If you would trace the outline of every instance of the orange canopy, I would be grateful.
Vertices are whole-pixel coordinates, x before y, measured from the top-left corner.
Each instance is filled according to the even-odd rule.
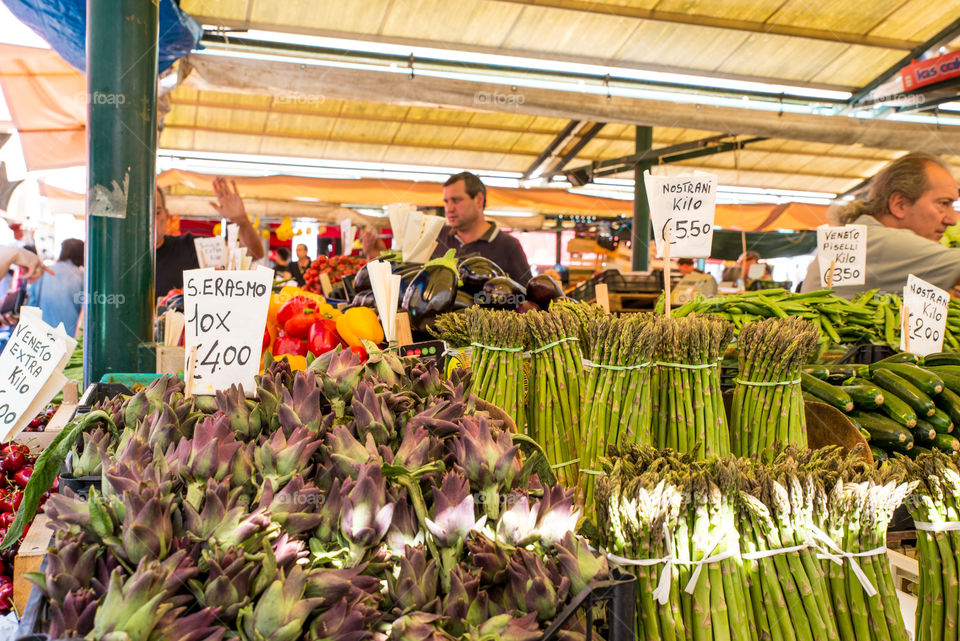
[[[248,198],[288,200],[310,198],[324,203],[380,206],[399,202],[422,206],[442,206],[441,186],[437,183],[376,179],[347,180],[276,175],[261,177],[235,177],[241,195]],[[632,202],[571,193],[561,189],[488,187],[488,208],[493,209],[522,209],[548,215],[571,215],[609,217],[632,214]],[[826,221],[826,207],[799,203],[789,203],[780,205],[717,205],[715,225],[725,229],[753,231],[781,229],[800,230],[813,229]],[[181,185],[192,191],[212,193],[213,175],[180,170],[169,170],[158,176],[158,184],[163,187]]]
[[[53,50],[6,44],[0,44],[0,83],[14,123],[19,134],[28,170],[52,169],[86,164],[85,122],[86,118],[86,82],[84,76],[69,65]]]

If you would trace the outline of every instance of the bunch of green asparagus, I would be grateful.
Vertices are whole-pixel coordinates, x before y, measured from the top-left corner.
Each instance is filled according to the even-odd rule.
[[[777,444],[807,447],[807,442],[804,407],[800,382],[800,370],[817,348],[819,333],[817,326],[806,320],[795,318],[791,319],[770,319],[742,326],[738,342],[739,372],[731,405],[731,450],[734,455],[747,457],[755,456]]]
[[[903,466],[908,477],[918,481],[917,489],[905,501],[916,523],[920,573],[915,624],[916,641],[944,641],[960,639],[960,589],[957,570],[960,565],[960,470],[956,457],[937,451],[917,456],[913,461],[901,458],[896,464]]]
[[[523,353],[527,345],[528,336],[522,316],[508,311],[486,311],[470,307],[464,314],[467,332],[472,347],[471,368],[474,373],[474,383],[471,391],[478,397],[493,404],[502,409],[513,419],[519,431],[524,433],[526,421],[526,376]]]
[[[765,460],[726,457],[700,463],[690,455],[629,445],[601,462],[605,473],[597,482],[598,542],[610,553],[609,558],[638,576],[637,630],[639,639],[723,639],[813,641],[902,641],[907,639],[883,545],[891,512],[913,488],[892,465],[878,470],[834,449],[813,451],[790,448]]]
[[[661,323],[651,384],[652,396],[652,442],[658,447],[693,453],[699,458],[721,456],[730,453],[730,436],[720,386],[719,362],[732,337],[732,324],[707,316],[692,316],[683,318],[664,319]]]

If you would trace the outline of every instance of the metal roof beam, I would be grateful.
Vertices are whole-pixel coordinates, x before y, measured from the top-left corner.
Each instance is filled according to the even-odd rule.
[[[593,140],[606,123],[600,123],[595,123],[585,132],[580,137],[577,143],[568,151],[563,156],[560,160],[551,167],[545,175],[545,177],[549,178],[558,173],[592,140]]]
[[[548,159],[555,157],[559,150],[567,144],[574,133],[581,125],[583,121],[575,120],[571,120],[557,135],[523,174],[522,179],[526,180],[532,177],[535,172],[537,172]]]
[[[911,50],[918,44],[913,41],[837,31],[784,24],[743,20],[710,15],[674,12],[585,0],[499,0],[510,3],[635,19],[646,20],[763,34],[802,38],[829,42],[899,50]]]
[[[930,50],[941,46],[960,36],[960,17],[951,23],[931,38],[911,49],[910,53],[876,77],[862,88],[856,91],[849,100],[849,105],[854,106],[861,102],[869,93],[889,80],[904,67]]]

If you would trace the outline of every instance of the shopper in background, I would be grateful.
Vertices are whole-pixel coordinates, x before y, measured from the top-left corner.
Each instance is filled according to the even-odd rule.
[[[486,220],[484,213],[487,195],[486,187],[477,176],[469,172],[460,172],[449,177],[443,187],[444,206],[447,223],[439,233],[433,257],[443,256],[450,248],[455,249],[458,258],[474,255],[480,255],[492,261],[504,270],[509,277],[522,285],[526,285],[532,274],[524,251],[517,238],[501,232],[496,222]],[[365,230],[360,234],[365,256],[370,260],[376,259],[384,248],[376,233]]]
[[[288,270],[292,278],[295,279],[300,287],[305,286],[305,280],[304,275],[311,263],[308,253],[308,249],[306,245],[301,243],[296,246],[297,260],[292,262],[288,263]]]
[[[693,258],[681,258],[677,260],[677,270],[682,277],[694,272],[702,273],[700,270],[696,269]]]
[[[7,274],[13,265],[17,265],[22,268],[19,276],[21,280],[25,279],[29,282],[33,282],[40,278],[45,272],[51,274],[55,273],[47,268],[36,253],[27,247],[8,246],[0,248],[0,274]]]
[[[43,321],[54,328],[62,322],[67,335],[76,336],[79,318],[83,304],[84,279],[82,270],[84,263],[84,242],[78,239],[67,239],[62,244],[58,261],[53,266],[53,272],[44,275],[29,286],[27,293],[29,305],[40,308]]]
[[[936,156],[923,152],[912,152],[892,162],[871,180],[867,201],[855,200],[841,211],[839,223],[844,224],[861,224],[867,227],[866,271],[864,285],[835,287],[836,294],[849,298],[871,289],[900,294],[910,273],[943,289],[952,290],[960,283],[960,249],[943,247],[939,241],[947,227],[957,223],[958,216],[952,205],[960,196],[957,183],[945,162]],[[800,291],[807,292],[821,289],[819,261],[814,257]]]
[[[183,285],[183,271],[199,268],[193,234],[167,235],[166,231],[169,212],[166,207],[165,196],[158,186],[156,192],[155,229],[156,265],[155,293],[158,297],[163,296],[172,289],[181,289]],[[247,215],[234,181],[228,181],[221,176],[213,180],[213,189],[217,199],[217,203],[210,203],[220,216],[239,226],[238,240],[240,245],[246,248],[247,252],[255,261],[263,257],[264,251],[260,236]]]
[[[290,271],[289,258],[290,256],[288,248],[282,247],[275,250],[276,258],[274,262],[275,278],[282,280],[291,280],[293,277]]]

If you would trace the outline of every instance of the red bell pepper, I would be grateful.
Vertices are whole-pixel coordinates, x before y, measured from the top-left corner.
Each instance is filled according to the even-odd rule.
[[[262,352],[268,349],[272,340],[269,330],[266,326],[264,332],[262,343]]]
[[[307,350],[305,342],[297,338],[288,336],[282,331],[278,336],[274,344],[274,356],[279,356],[283,354],[306,356]]]
[[[366,362],[367,358],[368,358],[368,354],[365,348],[361,345],[351,346],[351,351],[358,355],[361,362]]]
[[[311,329],[318,317],[314,309],[308,307],[303,309],[301,312],[288,319],[283,326],[286,335],[300,339],[307,339]]]
[[[282,305],[277,312],[276,319],[279,327],[284,328],[286,324],[290,319],[299,314],[306,308],[314,309],[316,304],[311,300],[304,296],[296,296]]]
[[[334,349],[343,343],[342,342],[336,330],[336,323],[332,319],[320,318],[311,326],[307,340],[307,348],[314,356],[318,356]]]

